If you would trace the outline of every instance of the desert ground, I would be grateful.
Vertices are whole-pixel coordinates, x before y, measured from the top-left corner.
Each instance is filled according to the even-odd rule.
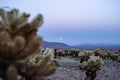
[[[55,73],[55,74],[52,75],[46,78],[46,80],[84,80],[85,76],[85,72],[81,71],[79,68],[80,61],[79,58],[67,57],[60,57],[62,58],[57,58],[58,64],[59,64]],[[114,62],[111,60],[104,60],[104,64],[101,66],[101,70],[97,71],[97,76],[95,80],[120,80],[120,63],[119,63],[115,61]]]

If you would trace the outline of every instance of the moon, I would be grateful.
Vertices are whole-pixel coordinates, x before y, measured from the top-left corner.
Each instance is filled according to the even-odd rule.
[[[64,40],[62,39],[64,38],[59,38],[60,41]]]

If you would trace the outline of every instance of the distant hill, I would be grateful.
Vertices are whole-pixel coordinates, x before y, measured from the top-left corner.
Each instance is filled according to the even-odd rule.
[[[80,49],[93,49],[102,48],[107,50],[108,49],[118,50],[119,49],[120,51],[120,45],[108,44],[101,44],[103,43],[95,44],[83,44],[72,46],[69,45],[61,42],[51,42],[43,41],[42,47],[45,48],[50,48],[63,49],[69,49],[73,48]]]
[[[82,49],[97,49],[97,48],[110,49],[116,50],[120,49],[120,45],[110,44],[104,44],[101,43],[97,44],[82,44],[74,46],[71,47]]]
[[[58,42],[51,42],[43,41],[42,46],[44,48],[50,48],[63,49],[70,49],[71,47],[71,46],[64,43]]]

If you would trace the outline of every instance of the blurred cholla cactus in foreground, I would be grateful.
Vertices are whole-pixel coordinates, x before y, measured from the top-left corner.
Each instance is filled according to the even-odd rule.
[[[86,76],[85,80],[94,80],[97,75],[96,76],[96,71],[100,69],[100,66],[105,62],[102,60],[103,59],[98,56],[95,56],[93,55],[91,56],[90,57],[87,61],[84,61],[84,62],[80,64],[80,69],[86,72]]]
[[[49,53],[50,52],[45,52],[47,53],[43,55],[45,57],[40,60],[37,58],[35,58],[39,60],[37,61],[41,61],[41,63],[35,62],[34,63],[34,60],[32,64],[29,64],[29,61],[31,60],[26,61],[28,57],[29,56],[33,54],[37,55],[37,54],[41,55],[44,53],[41,53],[38,51],[40,46],[42,42],[42,41],[41,37],[37,36],[37,31],[39,27],[43,22],[43,18],[41,14],[40,14],[30,22],[28,22],[28,19],[30,15],[25,13],[20,14],[19,11],[20,10],[14,9],[10,11],[5,11],[4,9],[0,9],[0,78],[2,78],[4,80],[21,80],[17,78],[20,76],[26,79],[27,80],[39,80],[36,78],[40,77],[38,75],[42,76],[51,75],[49,74],[54,72],[50,72],[49,71],[54,69],[50,67],[53,66],[52,62],[48,64],[47,64],[50,59],[51,61],[50,55],[46,54]],[[44,70],[49,72],[43,72],[45,73],[43,74],[40,73],[44,71]],[[47,66],[47,68],[49,69],[45,70]],[[44,69],[43,71],[43,67],[44,65]],[[41,80],[43,79],[38,79]],[[35,63],[37,64],[34,64]]]
[[[32,76],[36,77],[36,80],[41,80],[44,78],[42,77],[48,76],[54,73],[56,69],[55,67],[54,58],[54,54],[53,56],[54,52],[52,49],[48,49],[48,47],[43,53],[41,49],[38,49],[38,51],[36,53],[29,56],[25,59],[25,62],[32,67],[29,69],[29,68],[26,67],[26,72],[24,72],[22,73],[26,75],[23,75],[27,77],[28,76]],[[33,66],[33,69],[31,69],[32,68]]]

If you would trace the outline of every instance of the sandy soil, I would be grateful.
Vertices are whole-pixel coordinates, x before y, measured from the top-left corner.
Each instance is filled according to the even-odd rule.
[[[78,66],[79,66],[79,59],[77,58],[65,57],[64,57],[57,59],[57,60],[59,64],[59,67],[58,65],[56,73],[46,78],[46,80],[84,80],[85,74],[85,73],[80,70]],[[95,80],[120,80],[120,63],[111,61],[112,60],[105,60],[104,64],[101,66],[101,70],[97,71],[97,76]]]

